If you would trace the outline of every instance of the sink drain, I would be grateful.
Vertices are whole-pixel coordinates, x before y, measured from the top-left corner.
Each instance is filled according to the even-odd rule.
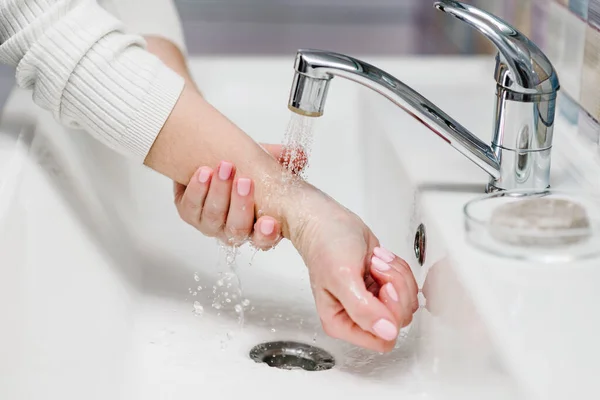
[[[334,358],[326,351],[316,347],[301,343],[285,341],[279,341],[277,342],[270,342],[257,345],[250,352],[250,356],[256,363],[265,363],[270,366],[282,369],[302,369],[308,371],[321,371],[333,368],[335,364]]]

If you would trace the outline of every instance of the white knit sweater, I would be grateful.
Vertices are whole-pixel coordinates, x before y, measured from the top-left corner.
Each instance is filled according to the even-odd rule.
[[[172,4],[167,0],[105,0],[101,6],[94,0],[0,0],[0,62],[15,66],[17,82],[20,87],[32,90],[35,103],[51,112],[65,126],[84,129],[118,152],[143,160],[176,103],[184,85],[184,80],[155,57],[144,49],[145,43],[139,34],[158,34],[172,40],[185,51],[183,41],[177,28],[170,34],[153,27],[166,26],[162,22],[169,21],[174,25]],[[133,28],[126,27],[123,22],[114,16],[123,13],[124,21],[129,20]]]

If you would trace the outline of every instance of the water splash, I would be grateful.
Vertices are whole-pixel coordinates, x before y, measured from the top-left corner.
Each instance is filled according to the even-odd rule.
[[[220,310],[226,307],[232,306],[238,317],[238,324],[242,330],[245,321],[244,308],[241,302],[243,290],[241,280],[237,273],[238,266],[236,261],[239,253],[239,247],[226,245],[220,242],[218,242],[222,257],[219,257],[220,260],[224,260],[225,264],[224,272],[220,273],[220,277],[213,288],[214,299],[212,304],[213,308]]]
[[[202,305],[197,301],[195,301],[194,304],[194,314],[197,315],[202,315],[204,311],[204,309]]]
[[[285,185],[272,185],[278,187],[283,193],[275,193],[280,196],[297,183],[306,179],[313,142],[314,118],[307,117],[292,113],[290,120],[283,138],[283,147],[282,162],[284,169],[281,176],[276,177],[265,175],[262,179],[264,185],[270,194],[268,189],[274,181],[283,181]],[[253,311],[255,306],[250,306],[250,301],[243,297],[243,289],[241,280],[237,272],[238,266],[236,262],[240,245],[231,240],[226,243],[218,242],[220,252],[219,259],[224,261],[224,272],[219,273],[219,278],[212,287],[212,291],[209,295],[212,299],[211,307],[218,311],[217,316],[233,307],[241,330],[244,326],[246,310]],[[197,300],[194,304],[194,314],[199,315],[203,314],[204,309]],[[254,251],[248,264],[251,266],[259,250],[246,240]],[[189,293],[196,297],[203,287],[198,285],[196,290],[189,288]],[[225,342],[231,339],[233,335],[226,334],[226,340],[221,341],[222,348],[226,347]],[[271,199],[269,193],[263,201],[268,205]],[[195,272],[194,277],[195,282],[200,282],[200,276]],[[258,212],[259,217],[265,214],[261,208]],[[276,329],[272,327],[271,332],[276,333]],[[222,261],[220,261],[218,267],[222,267]]]
[[[289,174],[294,174],[302,179],[306,179],[307,175],[307,170],[309,166],[310,154],[312,150],[314,135],[314,124],[315,118],[312,118],[292,113],[287,129],[284,136],[283,145],[283,165]],[[304,165],[304,169],[298,170],[301,165]]]

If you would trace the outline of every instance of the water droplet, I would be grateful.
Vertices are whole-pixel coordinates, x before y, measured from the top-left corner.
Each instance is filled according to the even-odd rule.
[[[196,282],[200,281],[200,278],[198,274],[196,272],[194,275],[194,279]]]
[[[271,332],[274,333],[276,332],[276,329],[275,328],[271,328]]]
[[[218,310],[222,308],[221,304],[218,303],[214,303],[212,304],[213,308],[214,308]]]
[[[243,305],[241,306],[248,307],[250,304],[250,300],[248,299],[244,299],[241,304]]]
[[[195,290],[192,294],[193,296],[197,296],[197,292]]]
[[[224,283],[222,279],[221,279],[217,281],[217,286],[219,286],[219,287],[223,286]]]
[[[233,331],[228,331],[227,333],[227,337],[230,341],[233,337],[234,338],[235,335]]]
[[[239,304],[237,304],[236,306],[235,304],[235,308],[234,306],[236,312],[239,313],[241,313],[243,311],[243,307]]]
[[[199,291],[201,291],[203,289],[202,286],[198,286],[197,289]]]
[[[204,311],[204,309],[202,305],[197,301],[195,301],[194,304],[194,313],[197,315],[201,315]]]
[[[231,299],[229,298],[228,297],[225,301],[227,302],[225,303],[231,303]]]

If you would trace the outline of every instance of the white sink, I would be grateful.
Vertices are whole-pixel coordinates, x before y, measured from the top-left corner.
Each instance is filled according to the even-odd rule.
[[[237,257],[237,268],[243,287],[243,296],[251,301],[241,331],[235,311],[211,308],[211,292],[226,267],[218,245],[179,220],[172,202],[172,182],[142,167],[130,164],[81,132],[64,132],[48,114],[32,111],[28,93],[15,91],[4,115],[26,115],[35,127],[15,151],[15,138],[1,141],[3,152],[20,155],[12,169],[0,163],[0,180],[19,183],[2,187],[0,197],[7,200],[0,216],[0,250],[3,276],[0,282],[0,313],[4,320],[0,345],[0,394],[8,399],[181,399],[210,394],[227,400],[252,393],[291,398],[339,396],[358,399],[375,394],[410,399],[505,399],[540,398],[539,381],[516,369],[509,344],[498,341],[494,332],[495,315],[481,317],[480,293],[458,265],[475,259],[457,255],[458,244],[449,249],[448,229],[463,237],[459,210],[465,200],[482,194],[487,177],[471,163],[387,102],[347,81],[336,79],[331,88],[325,116],[317,121],[308,179],[365,219],[384,245],[408,260],[421,284],[430,266],[436,265],[436,279],[429,280],[430,296],[438,302],[435,315],[422,308],[391,354],[379,355],[327,338],[321,330],[303,261],[287,241],[268,253],[256,253],[245,247]],[[259,142],[281,142],[290,115],[286,108],[293,59],[195,60],[192,66],[201,88],[210,101]],[[490,60],[380,60],[374,63],[402,78],[484,138],[490,130],[493,95],[492,64]],[[336,358],[335,369],[319,372],[285,371],[254,363],[247,354],[255,344],[277,340],[294,340],[324,348]],[[419,266],[413,250],[415,232],[421,222],[426,226],[428,247],[425,265]],[[454,93],[468,82],[477,82],[457,102]],[[433,212],[441,200],[447,220]],[[194,300],[203,306],[204,314],[194,316]],[[449,85],[438,71],[455,78]]]

